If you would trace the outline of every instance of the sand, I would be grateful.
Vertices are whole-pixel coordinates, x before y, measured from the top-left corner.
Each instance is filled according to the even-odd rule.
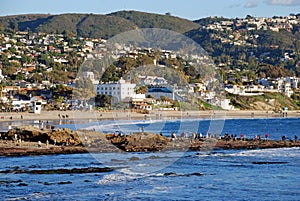
[[[9,122],[25,120],[42,120],[47,121],[64,119],[77,120],[93,120],[116,119],[114,120],[123,119],[150,119],[154,120],[163,119],[181,119],[192,118],[215,119],[222,118],[220,119],[235,118],[264,118],[289,117],[300,117],[300,111],[289,111],[282,113],[275,113],[272,111],[259,111],[247,110],[225,111],[219,111],[215,110],[209,111],[152,111],[148,114],[144,114],[133,112],[121,110],[122,111],[42,111],[41,114],[37,114],[25,112],[21,113],[0,113],[0,122]]]

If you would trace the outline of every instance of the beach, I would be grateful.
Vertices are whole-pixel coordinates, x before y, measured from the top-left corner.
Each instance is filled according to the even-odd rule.
[[[300,117],[300,111],[289,111],[282,113],[278,113],[262,111],[152,111],[148,114],[144,114],[126,111],[42,111],[42,114],[24,113],[1,113],[0,116],[3,117],[0,121],[5,128],[2,128],[2,135],[4,135],[8,128],[13,128],[16,126],[6,127],[3,125],[9,125],[14,122],[18,122],[18,127],[31,123],[37,121],[39,125],[49,121],[48,125],[49,133],[55,122],[62,121],[62,124],[69,123],[82,120],[84,122],[90,121],[121,120],[153,120],[196,119],[246,119],[273,118]],[[96,152],[110,152],[121,151],[111,144],[106,147],[108,141],[101,139],[105,144],[105,146],[101,145],[104,149],[93,149],[82,146],[55,146],[51,143],[47,146],[45,140],[42,140],[42,147],[37,147],[37,141],[33,142],[25,141],[21,143],[2,140],[0,143],[1,155],[8,156],[36,155],[53,154],[61,154],[84,153],[89,151]],[[289,147],[299,146],[299,143],[283,143],[278,140],[265,142],[264,143],[237,141],[229,143],[224,143],[224,141],[215,141],[213,144],[214,148],[229,149],[245,149],[266,148]],[[161,149],[155,144],[147,143],[144,147],[140,147],[124,148],[130,151],[156,151]],[[202,143],[198,144],[185,143],[177,143],[175,147],[177,149],[181,149],[202,150]],[[100,133],[94,133],[88,137],[91,139]],[[72,131],[66,130],[67,135]],[[63,140],[69,136],[65,136],[64,135]],[[42,130],[46,128],[43,126]],[[174,148],[174,143],[172,148]]]
[[[288,117],[300,117],[300,111],[297,110],[293,111],[285,111],[281,113],[276,113],[272,111],[245,110],[239,110],[229,111],[217,110],[195,111],[151,111],[147,114],[138,113],[127,110],[96,111],[82,111],[76,110],[74,111],[42,111],[41,114],[36,114],[27,112],[23,112],[15,113],[17,112],[7,113],[0,113],[0,122],[10,121],[11,122],[15,121],[30,120],[37,120],[46,121],[66,119],[73,120],[99,120],[116,119],[114,120],[123,119],[153,119],[151,120],[160,119],[178,119],[195,118],[210,119],[219,118],[223,119],[236,118],[265,118]]]

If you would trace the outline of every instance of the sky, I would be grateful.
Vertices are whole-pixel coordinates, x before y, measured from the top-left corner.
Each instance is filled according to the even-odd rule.
[[[300,0],[0,0],[0,16],[23,14],[31,14],[35,13],[44,14],[79,13],[83,13],[106,14],[122,10],[133,10],[153,13],[164,14],[168,12],[172,15],[192,20],[194,20],[210,16],[220,16],[232,18],[240,17],[244,17],[248,14],[257,17],[287,16],[292,13],[296,14],[300,12]]]

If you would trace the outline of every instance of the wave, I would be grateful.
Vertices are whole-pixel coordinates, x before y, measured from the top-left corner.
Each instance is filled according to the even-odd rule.
[[[102,179],[97,182],[96,183],[96,184],[103,185],[109,185],[120,184],[120,183],[124,184],[130,182],[131,182],[141,177],[140,175],[127,174],[121,173],[117,173],[113,174],[110,174],[104,175]]]
[[[257,157],[259,156],[264,157],[268,156],[269,157],[287,157],[285,156],[294,157],[300,157],[300,151],[299,153],[300,147],[293,147],[291,148],[277,148],[263,149],[247,150],[235,151],[234,153],[228,152],[199,152],[196,154],[198,158],[199,157],[209,157],[207,156],[220,157]]]

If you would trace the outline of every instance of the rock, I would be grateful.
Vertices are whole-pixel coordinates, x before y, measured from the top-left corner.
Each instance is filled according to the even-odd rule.
[[[31,126],[22,126],[10,130],[6,133],[4,137],[7,137],[8,140],[14,140],[15,138],[15,134],[17,134],[17,137],[22,139],[23,141],[27,141],[36,142],[41,141],[42,143],[46,143],[47,139],[51,145],[52,144],[53,144],[55,139],[57,145],[61,145],[65,143],[67,139],[70,139],[70,144],[75,145],[80,145],[81,141],[76,132],[74,132],[67,128],[62,129],[52,130],[39,129],[35,127]]]
[[[73,174],[78,173],[76,174],[89,173],[94,173],[105,172],[109,172],[113,171],[113,169],[108,167],[90,167],[86,168],[82,168],[64,169],[58,169],[40,170],[4,170],[0,171],[0,173],[5,173],[5,174],[9,173],[20,174]],[[20,180],[18,180],[18,182],[23,182]]]
[[[159,151],[163,149],[169,144],[170,140],[169,138],[162,136],[158,134],[146,133],[134,133],[130,135],[118,136],[113,137],[112,135],[107,135],[107,138],[110,139],[112,144],[116,146],[122,150],[129,152],[134,152],[155,151]]]
[[[28,186],[28,184],[24,183],[20,183],[16,186]]]
[[[71,181],[67,181],[65,182],[60,182],[56,183],[61,185],[62,184],[72,184],[72,182]]]

